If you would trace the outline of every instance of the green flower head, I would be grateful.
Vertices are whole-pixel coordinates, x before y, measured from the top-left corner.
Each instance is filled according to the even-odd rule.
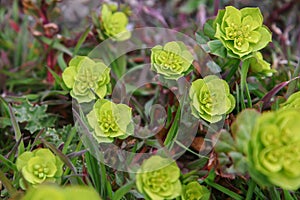
[[[88,121],[93,130],[94,130],[93,135],[98,142],[113,142],[114,138],[124,139],[129,136],[133,134],[133,125],[131,121],[132,117],[132,113],[131,108],[124,104],[116,104],[110,101],[102,99],[103,100],[99,100],[94,104],[93,109],[87,116]]]
[[[205,187],[200,185],[197,181],[195,181],[188,183],[189,184],[183,186],[183,191],[181,196],[182,200],[209,200],[210,196],[210,191]]]
[[[85,56],[76,56],[69,62],[69,66],[64,71],[62,75],[63,80],[67,87],[71,89],[70,93],[72,97],[76,99],[79,103],[88,102],[92,101],[92,100],[96,99],[95,93],[99,98],[104,98],[106,94],[110,92],[110,69],[104,63],[100,62],[95,62],[89,58]]]
[[[181,195],[182,186],[179,180],[180,174],[180,170],[174,161],[169,159],[158,156],[153,156],[148,159],[144,161],[138,172],[136,176],[136,183],[138,191],[142,193],[146,199],[158,200],[169,199],[173,199]]]
[[[266,46],[270,42],[272,38],[271,33],[267,27],[263,25],[263,17],[259,9],[260,8],[244,8],[239,10],[231,6],[227,6],[224,10],[220,10],[214,22],[216,29],[215,37],[219,39],[228,50],[239,57],[242,57],[249,54],[260,50]]]
[[[188,50],[184,43],[180,41],[172,41],[174,42],[169,42],[164,45],[164,47],[163,47],[159,45],[156,46],[151,49],[151,64],[152,70],[153,70],[158,73],[163,75],[167,79],[172,79],[176,80],[185,75],[185,74],[189,69],[193,61],[193,56]]]
[[[230,93],[229,87],[226,81],[223,80],[214,75],[208,75],[204,79],[200,79],[193,81],[190,89],[189,94],[191,101],[192,114],[196,117],[200,119],[201,118],[209,122],[213,123],[217,122],[221,120],[223,115],[230,113],[234,109],[235,105],[235,101],[234,97]]]
[[[113,12],[117,9],[113,6],[109,6],[105,4],[103,4],[101,12],[101,16],[102,24],[104,31],[107,36],[112,38],[113,40],[122,41],[127,39],[131,37],[131,32],[129,32],[126,28],[128,24],[128,17],[122,12]]]
[[[252,55],[254,56],[248,59],[250,59],[250,68],[252,72],[257,73],[268,76],[269,76],[273,75],[271,74],[277,71],[270,68],[270,63],[266,62],[263,58],[262,54],[260,52],[256,52]]]
[[[259,182],[266,185],[272,184],[288,190],[297,190],[300,186],[300,126],[300,112],[293,109],[280,109],[275,112],[267,112],[258,117],[251,135],[251,140],[248,149],[248,160],[250,168],[250,175]]]
[[[286,102],[285,101],[282,105],[281,103],[281,107],[285,109],[287,108],[300,109],[300,91],[299,91],[295,93],[290,96],[289,97]]]
[[[68,186],[64,188],[59,187],[55,185],[43,184],[45,185],[40,185],[35,188],[31,188],[27,191],[25,195],[21,200],[71,200],[69,199],[76,200],[88,199],[91,200],[101,200],[101,199],[98,194],[93,188],[85,186]]]
[[[25,152],[18,157],[16,162],[17,168],[21,173],[23,178],[20,179],[20,184],[23,189],[26,189],[25,183],[33,186],[45,182],[59,182],[63,172],[62,168],[63,162],[48,149],[41,148],[30,152]]]

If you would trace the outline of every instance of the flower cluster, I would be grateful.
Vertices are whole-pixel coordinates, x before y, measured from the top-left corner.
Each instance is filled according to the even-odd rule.
[[[299,125],[300,117],[300,113],[298,110],[290,109],[280,109],[275,112],[266,112],[259,116],[254,124],[247,153],[250,170],[250,175],[260,183],[265,184],[271,184],[279,186],[284,189],[291,190],[297,190],[300,186],[300,174],[299,170],[300,164],[300,123]]]
[[[267,27],[263,25],[263,18],[259,8],[244,8],[239,10],[231,6],[227,6],[224,10],[220,10],[214,22],[216,29],[215,37],[220,40],[227,49],[240,58],[249,54],[260,50],[266,46],[271,40],[271,33]]]
[[[151,51],[151,64],[152,70],[153,70],[158,73],[163,75],[167,79],[172,79],[176,80],[183,76],[187,72],[191,65],[193,61],[193,56],[188,50],[184,43],[180,41],[172,41],[174,42],[169,42],[164,45],[165,46],[158,45],[152,48]]]
[[[63,80],[67,87],[71,90],[70,95],[74,98],[80,103],[89,102],[96,99],[96,94],[100,98],[104,98],[106,94],[110,92],[110,69],[104,63],[100,62],[95,62],[89,58],[85,56],[76,56],[69,62],[69,66],[64,71],[62,75]]]
[[[68,186],[64,188],[57,187],[59,186],[44,184],[46,185],[40,185],[35,188],[30,188],[22,198],[21,200],[42,200],[40,199],[47,200],[71,200],[69,199],[76,200],[88,199],[91,200],[101,200],[101,199],[98,194],[92,187],[82,186]]]
[[[34,185],[39,184],[45,182],[58,182],[61,177],[63,172],[62,168],[63,162],[48,149],[41,148],[30,152],[28,151],[18,156],[16,163],[17,168],[21,173],[23,178],[20,179],[20,186],[24,189],[26,189],[26,185]]]
[[[138,172],[136,176],[136,184],[139,191],[144,194],[146,199],[154,199],[156,200],[171,199],[175,198],[181,195],[182,186],[179,179],[180,175],[180,170],[174,161],[169,159],[158,156],[153,156],[148,159],[144,161]]]
[[[124,13],[119,11],[116,11],[117,8],[113,5],[108,5],[104,4],[102,7],[101,14],[102,25],[104,30],[104,32],[107,36],[112,38],[114,40],[122,41],[127,39],[130,38],[131,34],[132,33],[127,30],[128,21],[128,17]]]
[[[100,99],[95,103],[91,112],[87,116],[88,121],[90,125],[94,130],[93,134],[95,138],[99,142],[112,142],[114,138],[119,137],[117,138],[124,139],[133,133],[133,125],[131,122],[132,115],[131,108],[124,104],[116,104],[108,100]]]
[[[144,161],[142,165],[137,173],[136,178],[136,183],[138,191],[142,193],[146,199],[158,200],[179,198],[177,197],[181,196],[185,200],[195,199],[208,200],[210,195],[209,190],[195,181],[191,182],[186,185],[182,185],[179,179],[180,177],[180,170],[177,165],[173,160],[155,155]]]
[[[183,185],[183,191],[181,196],[182,200],[209,200],[210,196],[210,191],[205,187],[200,185],[196,180],[185,185]]]
[[[191,101],[192,114],[196,117],[200,119],[201,118],[209,122],[213,123],[217,122],[221,120],[223,115],[230,113],[234,109],[235,105],[235,101],[234,97],[230,93],[229,87],[226,81],[223,80],[214,75],[210,75],[203,78],[204,79],[199,79],[193,82],[190,89],[189,94]]]

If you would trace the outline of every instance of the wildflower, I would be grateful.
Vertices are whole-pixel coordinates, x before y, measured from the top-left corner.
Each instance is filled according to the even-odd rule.
[[[193,57],[191,53],[187,50],[187,48],[183,42],[179,41],[172,41],[174,42],[169,42],[162,47],[162,46],[158,45],[152,48],[151,51],[151,62],[152,70],[156,71],[158,73],[163,75],[167,79],[172,79],[176,80],[185,75],[186,71],[187,72],[191,65],[193,61]]]
[[[204,186],[202,186],[196,181],[195,181],[188,183],[189,184],[183,186],[183,191],[181,196],[182,198],[182,200],[209,200],[210,195],[210,191]]]
[[[112,38],[113,40],[122,41],[127,39],[130,38],[131,34],[126,28],[128,24],[128,17],[122,12],[112,12],[116,10],[117,9],[112,9],[112,6],[109,6],[105,4],[103,4],[101,12],[101,18],[104,31],[107,36]]]
[[[181,195],[182,186],[179,180],[180,172],[178,167],[175,162],[169,159],[158,156],[153,156],[148,159],[144,161],[138,172],[136,176],[136,184],[139,192],[140,192],[144,195],[146,199],[153,199],[158,200],[169,199],[173,199]]]
[[[267,27],[263,25],[263,17],[259,9],[260,8],[244,8],[239,10],[231,6],[227,6],[224,10],[220,10],[214,22],[216,29],[215,37],[220,40],[227,49],[231,52],[239,57],[242,57],[254,52],[258,51],[265,47],[271,40],[271,33]]]
[[[78,56],[74,58],[69,62],[69,66],[65,69],[62,75],[63,80],[67,87],[71,89],[70,93],[72,97],[76,99],[79,103],[88,102],[92,101],[92,100],[96,99],[95,93],[99,98],[104,98],[106,94],[110,92],[110,69],[104,63],[100,62],[95,62],[89,58],[85,56]]]
[[[101,99],[94,104],[93,109],[87,116],[88,121],[90,125],[94,130],[93,135],[98,142],[113,142],[114,138],[124,139],[133,133],[133,125],[131,121],[132,117],[132,113],[131,108],[124,104],[116,104],[107,100]]]
[[[40,148],[31,152],[27,151],[20,155],[17,159],[16,163],[18,171],[21,171],[22,177],[20,180],[20,185],[24,190],[26,187],[26,182],[30,185],[34,185],[39,184],[45,182],[58,182],[61,177],[63,172],[62,168],[63,162],[48,149]]]
[[[201,118],[209,122],[213,123],[217,122],[221,120],[223,115],[230,113],[234,109],[235,105],[235,101],[234,97],[230,93],[229,87],[226,81],[223,80],[214,75],[205,76],[204,79],[199,79],[193,82],[189,92],[189,94],[191,101],[192,114],[196,117],[200,119]]]

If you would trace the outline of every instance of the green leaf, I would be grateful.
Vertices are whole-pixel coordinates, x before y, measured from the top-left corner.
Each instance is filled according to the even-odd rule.
[[[213,25],[214,21],[213,19],[209,19],[211,20],[207,20],[207,21],[204,25],[203,30],[204,34],[210,38],[211,39],[215,39],[215,33],[216,31]]]
[[[74,49],[73,54],[73,55],[77,55],[78,52],[82,44],[83,44],[87,37],[89,32],[90,32],[91,27],[89,26],[81,36],[78,41]]]
[[[232,137],[229,132],[225,130],[221,130],[219,134],[218,141],[216,143],[215,147],[214,147],[216,152],[222,152],[227,153],[231,151],[235,150],[235,146],[234,141]]]
[[[33,105],[28,101],[26,101],[21,104],[17,105],[13,105],[14,109],[13,109],[16,116],[16,120],[19,122],[24,123],[22,122],[27,122],[25,129],[33,133],[44,128],[45,127],[49,127],[53,126],[56,119],[57,118],[46,113],[47,109],[47,105],[45,104],[40,106],[38,105]]]
[[[136,182],[132,181],[128,183],[118,189],[114,194],[112,200],[119,200],[123,197],[124,197],[126,193],[127,193],[132,189],[135,184],[135,183]]]
[[[210,53],[216,55],[220,57],[225,58],[227,57],[227,52],[226,48],[225,48],[220,40],[212,40],[207,43],[209,48],[210,48]]]
[[[73,55],[71,51],[66,47],[62,44],[58,42],[60,41],[50,39],[45,37],[40,37],[41,41],[48,45],[53,47],[53,48],[65,53],[71,56]]]
[[[246,109],[239,113],[235,121],[232,125],[231,127],[234,138],[235,138],[237,150],[246,154],[248,147],[248,143],[250,140],[252,131],[255,125],[257,117],[261,114],[260,113],[253,109]]]

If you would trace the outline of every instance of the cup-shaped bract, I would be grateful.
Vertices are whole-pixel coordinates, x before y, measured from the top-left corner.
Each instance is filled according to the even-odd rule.
[[[281,105],[282,108],[285,109],[287,108],[298,109],[300,110],[300,91],[299,91],[295,93],[294,93],[288,97],[287,101],[282,104]]]
[[[124,104],[116,104],[108,100],[101,99],[96,101],[91,112],[87,114],[88,122],[93,130],[93,135],[97,142],[101,143],[103,142],[108,143],[113,142],[114,138],[124,139],[133,133],[132,112],[131,108]]]
[[[103,62],[96,62],[89,58],[85,56],[76,56],[69,62],[69,66],[66,68],[62,74],[63,81],[68,88],[71,89],[70,93],[72,97],[76,99],[79,103],[88,102],[92,101],[92,100],[96,99],[96,94],[100,98],[105,98],[106,94],[110,93],[111,88],[110,83],[110,68],[106,66]]]
[[[206,120],[211,123],[214,123],[220,121],[224,115],[230,113],[234,109],[235,105],[235,101],[234,96],[230,94],[230,90],[227,82],[214,75],[210,75],[198,80],[193,81],[190,89],[189,94],[191,101],[192,114],[197,118]]]
[[[267,27],[263,25],[263,17],[259,9],[260,8],[251,8],[247,7],[240,10],[237,9],[232,6],[227,6],[224,10],[220,10],[214,22],[216,29],[215,37],[221,41],[227,50],[231,52],[241,58],[242,57],[254,52],[258,51],[265,47],[272,39],[271,33]]]
[[[191,182],[187,183],[189,184],[183,185],[182,195],[181,196],[182,200],[209,200],[210,196],[210,191],[204,186],[200,185],[197,181],[195,181]]]
[[[64,188],[53,185],[47,184],[43,184],[41,185],[40,185],[35,188],[31,188],[26,192],[24,196],[21,200],[71,200],[69,199],[76,200],[88,199],[91,200],[101,200],[101,199],[98,194],[92,187],[82,186],[68,186]]]
[[[185,74],[189,69],[194,59],[193,56],[188,50],[186,46],[183,42],[179,41],[174,41],[166,43],[164,46],[158,45],[156,46],[151,49],[151,68],[156,72],[163,75],[166,79],[171,79],[176,80],[185,75]]]
[[[254,128],[251,135],[251,140],[248,147],[248,160],[250,168],[250,175],[259,182],[268,182],[272,184],[288,190],[297,190],[300,186],[300,126],[300,111],[293,109],[280,109],[275,112],[266,112],[257,118]]]
[[[121,41],[125,40],[131,37],[131,33],[127,29],[128,22],[128,18],[125,13],[119,11],[115,12],[113,11],[116,9],[111,9],[112,7],[105,4],[103,4],[101,12],[101,16],[102,24],[104,31],[105,34],[109,37],[114,40]]]
[[[145,199],[150,200],[150,199],[154,200],[173,199],[181,195],[182,187],[179,179],[180,175],[180,170],[175,162],[167,158],[165,158],[155,155],[144,161],[139,170],[136,176],[136,184],[139,192],[140,192],[144,195]]]
[[[262,55],[261,52],[255,52],[254,54],[253,52],[253,57],[249,58],[249,60],[250,68],[252,72],[267,76],[271,76],[277,70],[271,69],[270,64],[264,60]]]
[[[36,186],[34,185],[40,184],[44,182],[59,182],[63,172],[62,165],[63,167],[63,163],[58,156],[56,156],[48,149],[44,148],[40,148],[35,150],[31,152],[27,151],[22,154],[17,158],[16,163],[17,169],[21,172],[22,176],[20,180],[20,186],[24,189],[26,189],[26,184]]]

